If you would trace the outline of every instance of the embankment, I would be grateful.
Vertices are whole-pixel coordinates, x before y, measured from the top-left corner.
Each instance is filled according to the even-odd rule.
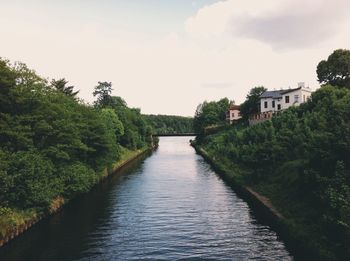
[[[191,141],[191,145],[196,151],[200,155],[205,159],[227,184],[229,184],[240,197],[247,201],[254,213],[262,222],[267,224],[275,230],[280,238],[285,242],[288,249],[292,253],[296,260],[321,260],[316,250],[312,250],[306,247],[306,242],[294,233],[294,228],[291,222],[287,219],[276,209],[268,198],[255,191],[252,187],[246,186],[239,176],[235,175],[234,170],[230,169],[219,161],[214,158],[205,150],[198,145],[195,141]]]
[[[0,221],[1,232],[0,235],[0,247],[11,241],[13,239],[22,234],[40,221],[54,214],[59,212],[63,207],[69,203],[69,200],[65,199],[61,197],[57,197],[51,204],[50,209],[46,212],[37,212],[34,210],[24,211],[20,211],[12,212],[11,217],[7,220]],[[107,169],[105,169],[99,181],[96,185],[102,182],[108,178],[116,174],[133,162],[144,155],[151,152],[153,148],[146,147],[135,151],[128,151],[123,154],[120,160],[114,163],[111,171],[107,171]],[[12,218],[15,216],[17,218]]]

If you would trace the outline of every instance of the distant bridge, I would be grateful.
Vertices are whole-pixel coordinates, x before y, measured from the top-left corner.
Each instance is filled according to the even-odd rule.
[[[177,136],[197,136],[197,133],[168,133],[166,134],[153,134],[153,136],[162,137]]]

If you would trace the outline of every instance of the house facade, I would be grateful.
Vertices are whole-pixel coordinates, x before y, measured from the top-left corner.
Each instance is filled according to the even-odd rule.
[[[298,83],[298,87],[293,89],[287,89],[283,90],[267,91],[260,96],[260,114],[251,115],[251,116],[249,121],[251,125],[273,118],[271,117],[277,112],[287,109],[292,106],[297,106],[307,101],[311,96],[312,92],[309,87],[305,87],[305,83],[300,82],[302,83]]]
[[[312,92],[309,87],[305,87],[305,83],[299,83],[298,88],[282,90],[272,91],[267,91],[260,96],[260,113],[269,112],[276,112],[287,109],[292,106],[297,106],[307,101],[311,96]]]
[[[226,118],[231,124],[235,121],[241,119],[240,108],[240,106],[238,105],[234,105],[236,104],[231,103],[228,111],[227,112]]]

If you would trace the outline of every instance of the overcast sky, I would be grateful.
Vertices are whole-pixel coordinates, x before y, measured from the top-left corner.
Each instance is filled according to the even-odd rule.
[[[45,77],[58,79],[63,77],[80,90],[80,97],[89,102],[93,102],[92,91],[98,81],[112,81],[114,89],[113,95],[122,96],[130,106],[140,108],[145,113],[193,116],[196,106],[204,100],[216,100],[223,97],[233,99],[238,103],[242,103],[250,88],[259,85],[272,89],[295,87],[298,82],[304,82],[314,89],[318,87],[316,72],[316,67],[319,61],[326,58],[334,50],[340,48],[350,49],[350,0],[228,0],[224,1],[206,0],[54,0],[0,0],[0,56],[15,61],[22,61]]]

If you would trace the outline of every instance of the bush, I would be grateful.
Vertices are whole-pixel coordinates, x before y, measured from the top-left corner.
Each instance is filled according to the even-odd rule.
[[[223,162],[232,162],[245,170],[244,180],[257,188],[263,193],[267,193],[273,202],[287,216],[297,221],[298,230],[304,230],[321,252],[331,253],[341,259],[350,255],[350,149],[350,90],[331,86],[324,86],[313,94],[310,101],[298,107],[289,109],[275,116],[272,120],[248,128],[227,130],[200,140],[202,146],[215,157]]]
[[[70,166],[66,166],[60,169],[59,174],[63,180],[64,189],[63,191],[63,195],[69,198],[71,198],[78,194],[85,193],[89,191],[93,185],[97,183],[97,178],[96,174],[93,169],[90,168],[81,163],[78,162]]]
[[[8,170],[8,174],[12,182],[11,186],[7,194],[7,198],[10,205],[20,208],[29,208],[36,207],[43,208],[48,207],[51,201],[59,192],[60,188],[58,179],[54,174],[54,167],[51,161],[44,158],[36,151],[29,151],[27,152],[19,152],[15,153],[11,156]]]

